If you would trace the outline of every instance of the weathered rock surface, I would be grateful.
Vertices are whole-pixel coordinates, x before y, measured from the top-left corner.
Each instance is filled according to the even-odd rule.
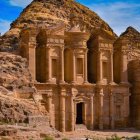
[[[71,19],[75,18],[76,23],[83,27],[80,28],[85,28],[91,32],[96,28],[101,28],[106,31],[115,36],[114,32],[113,31],[106,22],[101,19],[96,13],[92,11],[88,8],[72,0],[34,0],[30,5],[25,8],[19,17],[11,24],[11,28],[5,35],[1,37],[0,46],[1,51],[9,51],[16,50],[18,46],[18,41],[20,30],[29,26],[34,25],[34,26],[41,23],[45,24],[46,26],[55,25],[59,23],[60,22],[64,22],[67,26],[68,28],[73,25],[73,22],[71,22]]]
[[[10,91],[18,90],[19,91],[32,92],[32,93],[35,92],[33,87],[32,84],[32,78],[29,71],[28,67],[27,60],[23,58],[20,56],[8,53],[0,53],[0,85],[0,91],[5,93],[7,92],[6,89]],[[5,88],[2,88],[3,87]]]
[[[32,84],[32,78],[29,71],[28,67],[27,60],[23,58],[20,56],[8,53],[0,53],[0,122],[3,123],[3,122],[6,123],[29,123],[29,117],[31,116],[35,116],[42,115],[38,107],[38,103],[34,101],[35,99],[36,91],[33,85]],[[20,96],[22,98],[16,98],[17,96],[19,97]],[[45,113],[45,110],[42,112]]]
[[[41,114],[37,107],[36,103],[33,101],[26,101],[19,99],[17,99],[12,96],[2,95],[4,94],[0,93],[0,122],[1,124],[5,123],[9,124],[22,123],[27,123],[28,125],[29,121],[29,117],[32,116],[40,115]]]

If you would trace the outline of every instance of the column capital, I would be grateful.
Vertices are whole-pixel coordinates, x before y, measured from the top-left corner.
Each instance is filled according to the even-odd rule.
[[[89,97],[92,98],[94,97],[94,94],[90,93],[92,94],[89,94]]]
[[[64,46],[60,45],[59,48],[61,51],[64,51]]]
[[[103,93],[99,93],[99,95],[103,97],[105,95]]]
[[[29,42],[28,45],[29,43],[29,48],[36,48],[36,45],[38,45],[34,42]]]
[[[53,93],[49,93],[51,92],[47,93],[47,96],[48,98],[53,96]]]
[[[127,55],[129,51],[124,49],[122,51],[121,49],[121,54],[126,55]]]
[[[60,96],[62,97],[66,97],[67,96],[66,91],[67,90],[63,88],[62,90],[61,88]]]

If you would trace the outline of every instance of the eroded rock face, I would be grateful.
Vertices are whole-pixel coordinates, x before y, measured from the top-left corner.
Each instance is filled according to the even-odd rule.
[[[19,91],[26,90],[26,92],[34,92],[34,88],[32,86],[32,78],[30,73],[28,69],[28,67],[27,60],[23,58],[20,56],[8,53],[0,53],[0,82],[0,86],[5,88],[4,89],[0,88],[2,90],[5,92],[7,91],[5,89],[9,90],[10,91],[18,90]]]
[[[39,115],[40,113],[37,108],[35,102],[23,101],[21,99],[17,99],[11,96],[7,96],[2,94],[1,92],[0,95],[0,121],[2,124],[5,123],[11,124],[16,123],[29,123],[29,116]]]
[[[23,58],[20,56],[8,53],[0,53],[0,122],[3,123],[28,123],[29,117],[32,116],[40,115],[41,113],[39,110],[35,101],[34,103],[33,96],[36,96],[32,94],[36,94],[35,89],[32,84],[32,78],[28,69],[28,67],[27,60]],[[31,99],[25,100],[20,98],[16,98],[17,94],[21,95],[21,97],[27,97]],[[28,96],[25,95],[27,94]]]

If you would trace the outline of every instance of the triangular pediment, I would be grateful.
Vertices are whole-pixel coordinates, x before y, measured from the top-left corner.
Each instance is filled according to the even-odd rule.
[[[94,38],[98,38],[100,40],[112,40],[112,41],[117,39],[115,38],[117,37],[115,37],[108,31],[102,29],[98,29],[94,31],[93,31],[92,35]]]
[[[55,26],[51,27],[48,27],[48,30],[50,30],[50,34],[55,35],[64,35],[65,29],[65,25],[66,24],[62,23]]]

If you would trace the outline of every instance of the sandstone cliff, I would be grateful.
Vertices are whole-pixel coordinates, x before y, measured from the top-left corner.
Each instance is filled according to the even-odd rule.
[[[28,69],[27,60],[23,58],[20,56],[8,53],[0,53],[0,122],[23,122],[27,121],[27,120],[30,115],[40,114],[37,107],[35,106],[37,105],[33,100],[33,94],[37,94],[35,92],[35,90],[32,84],[32,79],[30,73]],[[27,101],[22,101],[22,99],[19,100],[14,97],[18,96],[24,97],[22,96],[32,99],[32,104],[31,104]]]
[[[3,52],[4,51],[10,50],[8,51],[16,50],[18,46],[18,39],[20,31],[23,28],[25,28],[32,25],[36,25],[42,23],[44,23],[46,25],[54,25],[59,23],[60,22],[64,22],[67,26],[68,29],[73,23],[70,21],[73,19],[81,26],[84,28],[85,28],[91,32],[96,28],[101,28],[104,30],[105,30],[114,36],[116,36],[113,31],[106,22],[101,19],[96,13],[92,11],[88,8],[72,0],[34,0],[30,5],[26,7],[17,19],[11,24],[11,28],[5,35],[1,37],[0,46],[0,48]]]
[[[28,68],[27,60],[23,58],[20,56],[8,53],[0,53],[0,82],[0,86],[3,87],[12,92],[15,90],[29,92],[34,92],[34,89],[32,85],[32,80],[31,75]]]

